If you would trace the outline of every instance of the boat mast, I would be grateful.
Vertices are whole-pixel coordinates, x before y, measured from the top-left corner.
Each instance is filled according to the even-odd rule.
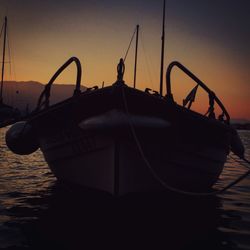
[[[3,87],[4,75],[5,59],[5,48],[6,44],[7,28],[7,18],[5,15],[4,28],[4,34],[3,49],[2,65],[1,83],[0,96],[0,104],[3,103]]]
[[[134,89],[136,86],[136,80],[137,66],[137,62],[138,46],[138,41],[139,29],[139,25],[137,25],[136,28],[136,43],[135,54],[135,58],[134,73]]]
[[[163,91],[163,78],[164,62],[164,56],[165,40],[165,3],[166,1],[164,0],[163,11],[163,17],[162,30],[162,34],[161,41],[162,39],[161,55],[161,60],[160,77],[160,95],[162,95]]]

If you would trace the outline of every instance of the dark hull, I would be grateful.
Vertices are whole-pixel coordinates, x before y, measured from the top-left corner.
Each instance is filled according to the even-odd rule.
[[[59,179],[79,185],[106,191],[113,194],[122,194],[133,192],[160,190],[164,188],[156,179],[155,174],[169,185],[183,190],[204,191],[215,183],[222,170],[229,150],[230,132],[229,126],[196,113],[160,98],[141,91],[119,85],[83,93],[38,113],[31,119],[30,123],[35,128],[42,152],[51,169]],[[107,115],[112,110],[114,115]],[[122,120],[119,114],[123,114]]]

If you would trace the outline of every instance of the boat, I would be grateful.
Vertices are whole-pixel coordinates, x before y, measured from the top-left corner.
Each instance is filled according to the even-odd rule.
[[[3,36],[3,44],[2,63],[1,81],[0,92],[0,127],[3,127],[14,123],[20,117],[20,113],[18,109],[4,103],[3,96],[4,77],[5,65],[6,61],[5,63],[6,42],[7,34],[7,17],[4,18],[4,22],[1,33],[2,36],[2,31],[4,31]]]
[[[204,192],[210,189],[218,179],[222,171],[228,155],[231,149],[241,157],[244,153],[244,148],[236,132],[230,125],[230,115],[216,94],[187,68],[179,62],[175,61],[170,64],[166,71],[166,86],[167,94],[163,96],[164,52],[164,42],[165,4],[164,0],[163,17],[163,26],[160,83],[160,92],[154,91],[147,88],[143,91],[136,88],[134,79],[134,86],[130,87],[123,80],[125,69],[124,59],[121,58],[117,67],[117,80],[110,86],[89,88],[81,92],[81,80],[82,70],[80,61],[75,57],[71,58],[59,68],[45,87],[38,101],[37,106],[27,120],[14,124],[6,134],[6,142],[10,150],[18,154],[29,154],[40,148],[51,170],[60,181],[93,190],[103,191],[117,196],[132,193],[161,191],[166,189],[188,192]],[[59,103],[50,105],[50,93],[52,85],[58,76],[73,62],[76,66],[77,72],[75,89],[71,97]],[[181,104],[176,103],[171,88],[171,73],[173,68],[177,68],[182,71],[196,83],[195,87]],[[208,112],[204,115],[191,110],[191,106],[195,99],[195,95],[198,88],[203,89],[208,95]],[[221,115],[215,117],[215,103],[221,110]]]

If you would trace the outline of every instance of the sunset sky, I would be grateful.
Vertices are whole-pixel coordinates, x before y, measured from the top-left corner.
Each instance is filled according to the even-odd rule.
[[[116,80],[116,66],[120,58],[124,56],[133,32],[137,23],[141,27],[139,43],[138,74],[138,89],[151,88],[159,91],[159,86],[162,4],[163,0],[71,0],[0,0],[0,17],[3,23],[4,16],[8,15],[10,44],[12,55],[12,72],[6,71],[6,78],[10,80],[23,81],[32,80],[46,83],[57,69],[71,56],[76,56],[82,61],[83,73],[82,85],[88,86],[99,85],[104,81],[108,86]],[[232,117],[250,119],[250,0],[166,0],[166,44],[165,67],[173,60],[178,60],[192,71],[211,88],[224,103]],[[176,99],[181,101],[193,86],[183,75],[173,71],[174,75],[173,80],[173,89]],[[126,61],[125,82],[132,85],[133,75],[134,43]],[[57,81],[61,83],[75,83],[75,68],[71,67]],[[208,106],[208,102],[201,93],[201,107],[205,110]]]

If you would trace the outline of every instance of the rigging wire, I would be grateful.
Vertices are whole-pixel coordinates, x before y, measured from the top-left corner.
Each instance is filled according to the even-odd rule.
[[[13,76],[13,79],[16,83],[16,78],[15,63],[13,53],[13,51],[11,45],[11,40],[9,34],[12,33],[8,31],[8,46],[9,58],[10,64],[11,70],[10,68],[11,76],[12,78]],[[10,29],[11,28],[7,29],[10,30]]]
[[[15,80],[15,84],[14,87],[11,83],[10,87],[11,86],[9,93],[8,99],[10,104],[13,105],[13,102],[15,102],[16,95],[13,93],[19,93],[17,86],[16,78],[15,67],[14,61],[13,58],[13,52],[11,46],[10,35],[8,34],[12,33],[10,31],[10,25],[8,25],[8,28],[6,32],[6,36],[7,50],[6,56],[9,57],[6,59],[8,60],[4,62],[9,64],[9,81],[13,80],[14,82]]]
[[[9,81],[11,80],[12,76],[12,71],[11,56],[10,44],[9,33],[9,24],[8,26],[8,30],[6,32],[7,47],[8,53],[7,52],[9,67]],[[10,92],[9,101],[11,105],[12,106],[13,106],[14,98],[13,91],[14,93],[13,88],[14,87],[11,87]]]
[[[8,57],[9,66],[9,70],[10,78],[12,74],[11,61],[11,55],[10,44],[9,37],[9,33],[7,30],[7,41],[8,55],[9,59]]]
[[[135,29],[131,39],[128,47],[123,60],[125,64],[125,61],[127,57],[129,51],[133,40],[136,33],[136,30],[138,29]]]
[[[1,29],[0,36],[1,38],[3,30],[4,26],[4,24],[3,24]]]
[[[146,67],[149,79],[151,86],[153,86],[153,90],[154,88],[154,83],[152,79],[152,74],[151,74],[149,62],[146,51],[143,37],[143,31],[141,28],[141,34],[140,39],[142,46],[143,52],[145,59],[146,63]]]
[[[144,55],[146,63],[146,67],[149,78],[150,83],[153,87],[154,89],[154,82],[152,76],[152,72],[151,74],[150,68],[153,68],[154,74],[155,76],[156,74],[155,67],[149,67],[151,66],[149,62],[150,60],[148,59],[145,47],[143,36],[142,28],[140,28],[141,30],[141,34],[139,38],[142,45]],[[137,28],[135,28],[135,29],[132,36],[128,47],[123,60],[125,62],[129,52],[134,38],[137,30]]]

